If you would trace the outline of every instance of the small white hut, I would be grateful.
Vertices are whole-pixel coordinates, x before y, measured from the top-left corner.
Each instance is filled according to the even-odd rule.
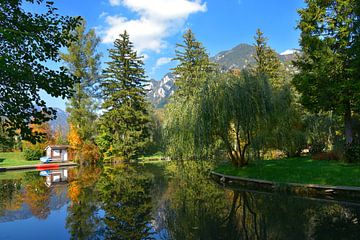
[[[47,157],[51,159],[51,161],[57,161],[61,162],[68,161],[68,150],[69,146],[67,145],[50,145],[45,148],[46,154]]]

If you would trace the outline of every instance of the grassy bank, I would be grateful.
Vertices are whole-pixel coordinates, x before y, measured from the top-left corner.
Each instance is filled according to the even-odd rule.
[[[40,162],[39,160],[29,161],[27,159],[26,161],[22,152],[0,152],[0,168],[4,167],[17,166],[32,165],[39,164]]]
[[[360,186],[360,165],[352,165],[334,161],[314,160],[307,157],[303,157],[301,158],[292,158],[276,160],[266,160],[254,162],[243,168],[236,168],[230,165],[224,165],[217,167],[214,171],[222,174],[242,177],[266,180],[283,183],[292,183],[315,184],[327,185],[348,186]]]

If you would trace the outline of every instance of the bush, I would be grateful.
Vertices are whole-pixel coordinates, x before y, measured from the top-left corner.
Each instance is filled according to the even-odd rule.
[[[351,163],[359,163],[360,161],[360,141],[356,140],[358,141],[355,141],[350,145],[345,146],[345,158],[346,162]]]
[[[330,152],[319,152],[311,156],[313,157],[310,157],[314,160],[341,160],[341,156],[336,152],[332,151]]]
[[[40,157],[44,156],[43,155],[43,151],[39,149],[34,149],[26,148],[24,151],[24,156],[26,160],[40,160]]]

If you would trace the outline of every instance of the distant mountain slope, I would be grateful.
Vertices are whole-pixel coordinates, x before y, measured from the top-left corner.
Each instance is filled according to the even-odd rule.
[[[244,69],[250,65],[255,64],[254,56],[256,52],[254,45],[244,44],[240,44],[235,47],[229,50],[223,51],[210,58],[210,60],[218,65],[221,69],[225,71],[236,68],[237,69]],[[175,80],[175,76],[171,73],[167,73],[161,81],[153,80],[150,81],[150,90],[147,96],[148,98],[155,108],[162,108],[168,101],[169,97],[173,94],[176,89],[174,84]],[[284,65],[286,70],[290,72],[295,72],[292,62],[296,57],[297,50],[290,49],[285,51],[277,55]]]
[[[246,67],[250,64],[256,63],[255,62],[254,55],[256,51],[254,46],[247,44],[240,44],[235,47],[229,50],[223,51],[217,54],[213,57],[210,60],[218,64],[222,69],[226,70],[236,68],[242,69]]]
[[[58,112],[56,113],[57,117],[55,120],[51,120],[49,123],[52,131],[55,132],[57,128],[61,128],[63,134],[66,136],[69,130],[69,126],[67,121],[68,115],[68,113],[64,111],[63,110],[58,108],[53,108]]]
[[[155,80],[151,80],[149,84],[150,86],[150,90],[147,95],[147,97],[153,105],[157,108],[162,108],[167,102],[170,96],[174,93],[175,89],[176,88],[174,83],[175,79],[175,77],[172,73],[168,73],[159,81]]]

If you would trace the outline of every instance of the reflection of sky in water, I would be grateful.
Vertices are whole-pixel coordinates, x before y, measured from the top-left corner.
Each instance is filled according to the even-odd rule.
[[[29,239],[38,239],[42,238],[47,239],[69,239],[70,235],[65,227],[65,225],[67,214],[67,205],[63,205],[60,209],[51,211],[50,215],[48,216],[46,220],[42,220],[35,217],[7,222],[0,224],[0,239],[5,240],[10,239],[8,240]]]

